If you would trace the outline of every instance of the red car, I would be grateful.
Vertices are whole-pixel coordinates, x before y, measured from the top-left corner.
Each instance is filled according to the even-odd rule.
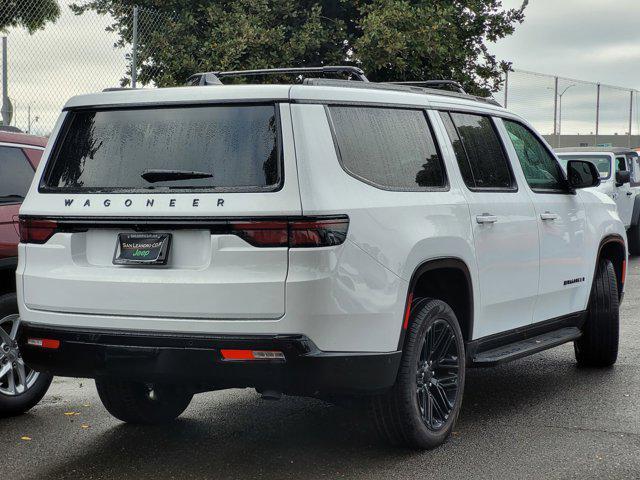
[[[33,371],[24,364],[15,340],[18,327],[18,312],[15,289],[15,270],[17,265],[19,236],[17,219],[21,203],[28,190],[47,142],[46,138],[0,130],[0,416],[19,414],[29,409],[39,402],[46,392],[52,380],[50,375]]]

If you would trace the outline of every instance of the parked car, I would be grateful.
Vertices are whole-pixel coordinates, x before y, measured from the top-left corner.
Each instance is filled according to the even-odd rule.
[[[109,413],[128,423],[160,423],[179,417],[197,392],[252,386],[269,399],[288,394],[329,398],[342,395],[367,397],[373,422],[388,441],[416,448],[433,448],[448,439],[460,410],[467,367],[495,365],[573,341],[579,365],[604,368],[616,362],[618,347],[618,308],[623,295],[627,254],[624,228],[612,199],[595,190],[600,176],[591,161],[569,160],[566,177],[548,145],[526,121],[491,101],[456,92],[410,86],[371,83],[354,67],[337,67],[363,80],[307,79],[296,85],[219,85],[176,88],[114,91],[71,98],[64,108],[49,151],[21,208],[18,283],[22,326],[19,343],[27,362],[37,370],[63,376],[95,378],[98,394]],[[218,80],[233,73],[205,74]]]
[[[578,148],[574,147],[556,148],[557,154],[565,168],[568,161],[573,159],[588,160],[594,162],[599,171],[601,182],[597,189],[612,198],[616,203],[619,215],[627,230],[628,240],[630,253],[636,255],[640,254],[640,168],[638,152],[628,148],[586,147]]]
[[[34,171],[40,161],[47,139],[30,135],[0,131],[0,416],[22,413],[37,404],[46,392],[52,379],[51,374],[35,372],[25,365],[17,345],[16,335],[19,324],[16,291],[15,272],[18,261],[18,211],[34,176]]]

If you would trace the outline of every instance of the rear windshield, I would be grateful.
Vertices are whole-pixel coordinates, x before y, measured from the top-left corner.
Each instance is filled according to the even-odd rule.
[[[81,110],[69,112],[53,158],[48,165],[42,189],[52,191],[114,191],[180,190],[201,189],[215,191],[268,191],[278,189],[282,181],[279,141],[279,127],[275,104],[262,105],[230,105],[94,110]]]
[[[566,171],[567,164],[569,160],[575,160],[588,161],[594,163],[600,174],[600,178],[604,180],[609,178],[611,174],[611,158],[607,155],[591,155],[569,154],[568,155],[560,154],[558,157],[563,168]]]

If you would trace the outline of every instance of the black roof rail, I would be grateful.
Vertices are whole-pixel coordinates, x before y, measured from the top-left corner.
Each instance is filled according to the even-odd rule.
[[[459,93],[465,94],[467,93],[464,89],[460,83],[453,80],[427,80],[423,81],[405,81],[383,82],[385,83],[397,85],[405,85],[429,88],[433,88],[440,89],[455,91]]]
[[[218,71],[198,73],[191,76],[187,79],[186,85],[192,86],[203,85],[222,85],[221,78],[251,76],[260,76],[286,74],[297,74],[301,75],[306,73],[335,74],[347,74],[351,75],[357,80],[363,82],[369,82],[363,70],[354,66],[324,66],[320,67],[275,68],[267,69],[224,71]]]
[[[335,86],[351,88],[359,88],[392,91],[400,91],[414,93],[453,97],[481,102],[501,107],[500,103],[491,97],[481,97],[462,92],[434,88],[430,88],[408,84],[366,82],[355,82],[337,79],[309,78],[304,80],[304,85],[327,86]]]
[[[102,90],[102,92],[120,91],[127,90],[135,90],[131,87],[107,87]]]

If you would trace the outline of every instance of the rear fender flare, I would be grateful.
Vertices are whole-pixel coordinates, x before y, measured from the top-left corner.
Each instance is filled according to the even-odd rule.
[[[428,260],[417,266],[412,275],[410,280],[402,318],[403,328],[401,328],[400,337],[398,343],[398,350],[403,350],[404,343],[406,332],[408,328],[404,328],[406,317],[412,315],[410,302],[413,302],[413,293],[416,285],[421,276],[427,272],[442,268],[446,268],[455,269],[461,271],[466,279],[469,296],[468,300],[469,318],[467,329],[469,336],[468,341],[473,337],[474,315],[474,301],[473,284],[470,270],[466,263],[461,259],[456,257],[446,257]]]

